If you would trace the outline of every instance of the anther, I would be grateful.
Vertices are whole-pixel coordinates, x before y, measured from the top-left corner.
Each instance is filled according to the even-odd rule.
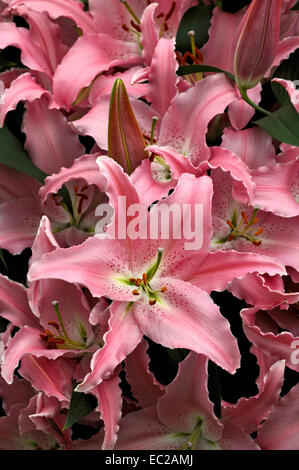
[[[53,337],[53,335],[51,331],[47,329],[44,330],[44,334],[45,334],[49,337],[47,338],[52,337]]]
[[[135,280],[135,285],[138,287],[141,285],[142,281],[143,280],[139,278]]]
[[[129,32],[129,27],[127,25],[123,24],[121,25],[123,26],[121,26],[124,31]]]
[[[173,14],[176,6],[176,2],[174,1],[171,6],[169,11],[168,12],[165,17],[165,22],[169,20]]]
[[[136,279],[135,278],[131,278],[129,279],[130,283],[135,283],[136,281]]]
[[[65,340],[61,338],[49,338],[48,341],[48,343],[53,344],[65,344]]]
[[[82,192],[86,191],[88,189],[88,185],[86,184],[82,186],[81,191]]]
[[[150,299],[149,301],[149,305],[153,305],[156,304],[156,300],[154,299]]]
[[[264,230],[261,226],[255,233],[254,235],[257,236],[263,233],[264,231]]]
[[[60,329],[60,327],[57,322],[53,321],[49,321],[48,324],[48,325],[53,326],[58,332]]]
[[[245,223],[248,224],[249,223],[248,218],[245,212],[243,211],[241,211],[241,215]]]
[[[234,234],[230,234],[227,240],[230,241],[232,241],[234,238]]]
[[[165,287],[164,285],[161,289],[161,292],[165,292],[167,289],[166,285]]]
[[[143,283],[146,284],[147,282],[147,274],[145,273],[142,274]]]
[[[132,291],[133,295],[140,295],[140,294],[137,289],[135,289]]]
[[[40,338],[44,341],[48,341],[48,335],[43,333],[40,333]]]
[[[161,19],[160,18],[164,17],[164,13],[162,11],[158,16],[157,14],[157,19]]]
[[[233,230],[235,228],[231,221],[229,220],[227,220],[226,222]]]
[[[141,32],[141,29],[139,25],[137,24],[132,20],[131,19],[130,23],[137,32]]]
[[[51,198],[54,202],[56,206],[60,206],[61,205],[60,201],[57,200],[57,195],[51,194],[50,198],[51,196]]]
[[[262,243],[262,241],[260,241],[252,240],[253,245],[258,246],[260,246]]]

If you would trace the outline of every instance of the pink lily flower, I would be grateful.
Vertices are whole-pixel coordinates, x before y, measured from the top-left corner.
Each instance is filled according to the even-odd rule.
[[[174,188],[180,175],[184,173],[190,173],[198,176],[204,174],[207,170],[221,166],[232,173],[233,177],[240,181],[243,180],[250,195],[253,189],[248,168],[238,157],[230,152],[223,153],[218,147],[208,147],[206,140],[206,135],[209,123],[214,116],[223,112],[225,108],[237,98],[236,90],[231,81],[221,74],[215,74],[197,82],[194,86],[183,92],[178,94],[173,98],[167,111],[162,118],[158,132],[157,143],[150,145],[145,149],[152,154],[151,159],[145,161],[132,173],[132,181],[139,191],[143,194],[144,202],[149,204],[167,195],[169,189]],[[150,200],[148,195],[153,195],[154,199]],[[143,188],[147,188],[146,193]]]
[[[65,415],[60,412],[61,408],[61,405],[57,399],[53,397],[47,397],[41,392],[31,398],[27,407],[21,410],[19,417],[19,423],[20,434],[29,433],[41,432],[47,435],[48,434],[55,439],[55,447],[59,446],[61,448],[68,449],[71,443],[71,429],[64,430],[63,428],[65,421]]]
[[[284,396],[276,403],[269,418],[261,425],[256,441],[262,450],[270,450],[274,449],[285,450],[298,450],[299,435],[298,418],[298,406],[299,386],[297,384]],[[278,428],[280,432],[276,432]]]
[[[42,392],[60,402],[62,408],[68,408],[73,388],[73,380],[82,381],[89,370],[89,361],[95,351],[102,346],[103,336],[108,327],[108,318],[105,310],[108,305],[104,298],[94,302],[94,307],[90,307],[87,299],[76,285],[57,280],[44,280],[31,283],[28,289],[2,276],[1,281],[2,300],[0,304],[1,315],[20,329],[12,339],[6,340],[2,362],[2,376],[8,383],[12,383],[14,370],[20,360],[21,362],[19,373],[28,380],[36,390]],[[102,448],[110,448],[115,442],[122,400],[119,385],[118,370],[108,379],[90,391],[98,400],[98,405],[95,412],[99,421],[100,415],[105,424],[105,437]],[[49,226],[49,221],[43,216],[40,228],[32,249],[33,255],[31,262],[35,262],[44,253],[49,252],[57,247]],[[79,361],[83,355],[85,360]],[[54,296],[56,300],[53,305]]]
[[[127,2],[121,2],[117,0],[111,0],[108,12],[104,1],[89,1],[89,12],[84,12],[81,4],[72,0],[71,2],[67,1],[29,0],[22,1],[16,0],[9,3],[7,12],[12,11],[17,12],[24,3],[28,8],[41,12],[46,11],[52,19],[64,16],[73,20],[82,31],[83,35],[77,39],[56,70],[54,80],[54,95],[61,106],[69,109],[78,96],[80,91],[91,84],[94,79],[101,73],[110,69],[115,66],[126,67],[141,64],[145,60],[148,65],[159,38],[160,31],[168,37],[173,37],[176,33],[179,22],[185,11],[191,6],[196,4],[195,0],[185,0],[179,4],[173,2],[170,6],[168,1],[161,0],[157,3],[148,5],[146,1],[131,0],[127,8]],[[76,81],[68,79],[71,73],[80,61],[81,67],[81,72]]]
[[[55,438],[49,434],[42,431],[33,426],[30,430],[24,430],[21,433],[20,425],[23,418],[22,414],[28,405],[31,399],[35,396],[35,392],[30,383],[23,379],[16,379],[12,385],[8,385],[0,376],[0,391],[2,399],[2,406],[5,412],[6,416],[0,417],[0,450],[25,450],[48,449],[54,449],[57,443]]]
[[[207,371],[207,359],[202,355],[190,353],[188,357],[179,364],[179,370],[175,379],[166,387],[163,395],[158,398],[155,404],[129,414],[120,421],[120,429],[115,449],[120,450],[124,449],[129,450],[149,449],[170,450],[206,450],[229,449],[258,450],[259,448],[253,441],[248,433],[232,420],[225,419],[221,420],[215,416],[212,403],[209,399],[207,385],[208,376]]]
[[[196,179],[193,175],[183,174],[172,195],[162,202],[167,205],[188,203],[192,205],[198,203],[203,204],[204,217],[202,249],[196,250],[183,250],[183,240],[175,240],[170,233],[170,240],[164,240],[160,234],[158,240],[128,239],[119,233],[118,239],[104,238],[96,235],[79,246],[68,249],[57,249],[32,264],[28,274],[30,281],[48,278],[58,278],[78,283],[88,287],[93,296],[99,297],[104,295],[115,301],[111,305],[110,331],[105,336],[105,347],[97,352],[92,361],[92,371],[78,387],[79,391],[87,391],[98,384],[114,370],[115,366],[131,352],[141,340],[144,334],[161,344],[171,348],[185,347],[206,355],[222,367],[232,372],[237,368],[238,358],[235,342],[228,330],[227,324],[205,291],[222,290],[235,277],[244,275],[248,272],[268,272],[272,274],[282,273],[280,264],[270,258],[236,252],[208,254],[211,232],[210,204],[212,193],[211,181],[208,176]],[[112,159],[101,157],[99,163],[102,171],[110,174],[110,186],[106,191],[114,208],[116,221],[120,208],[116,200],[120,187],[125,187],[128,207],[132,204],[140,202],[138,196],[129,179]],[[149,217],[146,210],[144,222]],[[177,222],[180,226],[182,222],[180,217]],[[159,209],[161,202],[155,206]]]
[[[299,267],[298,258],[296,228],[298,225],[298,217],[287,218],[278,216],[255,207],[238,201],[234,196],[234,185],[231,178],[228,174],[224,174],[220,169],[212,170],[212,177],[214,184],[213,213],[214,221],[214,233],[211,245],[211,250],[228,250],[235,249],[240,252],[253,252],[263,254],[279,260],[283,265],[292,267],[297,271]],[[264,169],[262,167],[255,172]],[[270,171],[276,167],[270,167]]]
[[[250,342],[259,350],[263,352],[264,354],[277,360],[285,360],[286,366],[296,371],[299,371],[298,359],[298,352],[296,355],[296,348],[299,344],[298,313],[298,306],[295,305],[287,310],[282,310],[278,308],[271,310],[264,311],[254,307],[241,310],[241,315],[243,322],[243,329]],[[283,332],[279,332],[282,328]]]

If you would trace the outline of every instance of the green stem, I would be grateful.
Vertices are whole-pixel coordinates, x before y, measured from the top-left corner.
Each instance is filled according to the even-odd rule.
[[[254,103],[248,96],[247,93],[247,89],[240,89],[240,92],[243,99],[246,102],[255,109],[268,116],[272,114],[271,113]]]
[[[123,3],[125,7],[133,18],[138,25],[140,24],[140,20],[139,19],[134,12],[126,0],[120,0],[121,2],[122,3]]]

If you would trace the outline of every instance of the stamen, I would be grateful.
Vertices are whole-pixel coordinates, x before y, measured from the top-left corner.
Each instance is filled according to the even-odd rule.
[[[229,220],[227,220],[226,222],[233,230],[235,228],[231,221]]]
[[[140,294],[137,289],[135,289],[132,291],[133,295],[140,295]]]
[[[127,0],[120,0],[121,4],[122,2],[123,4],[127,10],[133,18],[135,22],[139,25],[140,25],[140,21],[139,19],[134,12],[128,3]]]
[[[203,55],[199,49],[195,46],[196,56],[198,58],[199,62],[199,64],[203,64],[204,60],[204,59]]]
[[[44,329],[44,333],[47,334],[48,338],[51,337],[53,337],[54,336],[50,330],[46,329]]]
[[[241,211],[241,215],[245,223],[248,225],[249,221],[248,222],[248,218],[245,212],[243,211]]]
[[[129,32],[130,30],[128,26],[124,24],[121,25],[123,26],[121,26],[124,31]]]
[[[149,305],[153,305],[156,304],[156,300],[154,299],[150,299],[149,301]]]
[[[173,14],[175,10],[176,4],[176,2],[174,1],[171,6],[169,11],[168,12],[165,17],[165,22],[166,22],[170,19]]]
[[[161,289],[161,291],[162,293],[166,291],[167,289],[166,285],[165,287],[164,285]]]
[[[48,341],[48,335],[43,333],[40,333],[40,338],[44,341]]]
[[[61,338],[49,338],[48,341],[48,343],[53,344],[65,344],[65,340]]]
[[[255,233],[254,235],[257,236],[263,233],[264,231],[264,230],[261,226]]]
[[[230,234],[227,240],[230,241],[231,241],[235,238],[234,235],[235,234]]]
[[[146,284],[147,282],[147,274],[145,273],[142,274],[143,283]]]
[[[135,284],[138,288],[141,284],[142,282],[142,279],[138,278],[137,278],[135,282]]]
[[[131,19],[130,23],[137,32],[141,33],[141,29],[139,25],[137,24],[132,20]]]
[[[252,244],[256,246],[260,246],[262,243],[262,241],[260,241],[252,240]]]
[[[129,279],[130,283],[135,283],[136,281],[136,279],[135,278],[131,278]]]
[[[61,198],[57,195],[53,194],[50,195],[51,198],[54,202],[56,206],[60,206],[61,204],[61,200],[58,200],[59,197],[59,199]]]
[[[58,332],[60,329],[60,327],[57,322],[53,321],[49,321],[48,324],[48,325],[53,326]]]

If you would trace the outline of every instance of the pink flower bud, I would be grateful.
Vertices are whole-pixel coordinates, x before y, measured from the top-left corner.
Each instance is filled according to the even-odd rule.
[[[113,89],[111,94],[109,116],[108,133],[108,155],[120,164],[127,173],[131,174],[134,170],[141,162],[145,157],[145,144],[142,133],[138,124],[130,103],[124,83],[121,79],[117,79],[114,84]]]
[[[271,66],[274,60],[276,54],[279,38],[281,7],[281,0],[253,0],[248,9],[241,23],[239,31],[240,33],[237,42],[234,59],[234,68],[237,84],[240,89],[246,89],[253,88],[260,81]]]

